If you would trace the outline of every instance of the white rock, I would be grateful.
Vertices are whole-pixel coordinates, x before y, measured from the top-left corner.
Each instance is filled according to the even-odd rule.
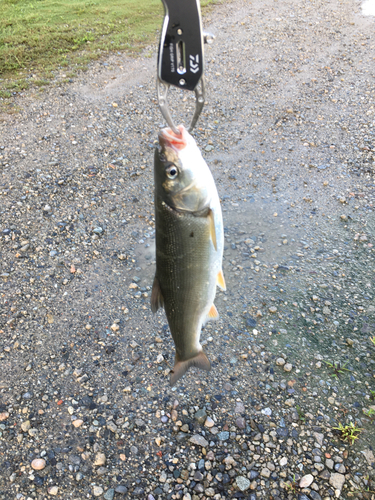
[[[56,496],[58,493],[58,489],[60,489],[56,486],[53,486],[48,489],[48,491],[49,495],[54,496]]]
[[[40,470],[44,469],[46,465],[46,461],[43,459],[34,459],[31,463],[31,467],[35,470]]]
[[[300,488],[305,488],[309,487],[312,483],[314,479],[314,477],[310,474],[304,475],[301,479],[299,484]]]

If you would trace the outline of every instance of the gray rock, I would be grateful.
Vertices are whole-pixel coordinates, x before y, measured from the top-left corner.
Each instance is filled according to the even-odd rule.
[[[200,409],[195,413],[194,417],[198,422],[200,424],[204,424],[205,421],[207,416],[206,412],[204,409]]]
[[[217,438],[221,441],[227,441],[229,438],[229,432],[227,431],[222,431],[217,434]]]
[[[242,476],[238,476],[236,479],[236,484],[240,491],[246,491],[250,486],[250,482],[247,478]]]
[[[117,487],[116,485],[115,492],[117,493],[124,494],[128,492],[126,491],[128,491],[126,487],[122,485],[118,485]]]
[[[209,443],[208,442],[204,437],[198,434],[194,435],[189,439],[190,444],[191,443],[199,446],[206,447],[207,447]]]
[[[111,489],[108,489],[106,493],[104,495],[104,499],[107,500],[113,500],[115,491],[113,488],[109,488]]]
[[[347,473],[346,472],[346,469],[344,465],[340,463],[341,464],[335,464],[334,468],[336,472],[343,474]]]
[[[345,482],[345,476],[339,473],[332,473],[329,481],[330,485],[337,489],[341,490]]]

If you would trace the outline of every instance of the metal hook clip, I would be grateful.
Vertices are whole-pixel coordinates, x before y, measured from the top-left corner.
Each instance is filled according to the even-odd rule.
[[[167,96],[170,85],[163,82],[157,77],[157,89],[158,103],[162,114],[168,125],[172,130],[175,134],[179,135],[180,133],[174,122],[170,113],[168,105]],[[203,76],[200,80],[199,84],[195,87],[194,92],[196,97],[196,101],[194,114],[188,130],[190,132],[193,130],[205,104],[205,85]]]

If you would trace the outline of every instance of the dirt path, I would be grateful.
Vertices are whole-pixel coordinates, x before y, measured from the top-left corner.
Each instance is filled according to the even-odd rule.
[[[174,350],[163,311],[152,317],[149,304],[154,269],[153,148],[162,120],[155,102],[155,53],[147,50],[139,60],[116,54],[96,64],[70,84],[59,84],[63,74],[57,75],[55,87],[15,98],[19,114],[1,116],[0,135],[0,488],[0,499],[93,498],[193,499],[260,498],[312,500],[373,498],[374,482],[375,348],[370,339],[375,336],[374,253],[375,55],[374,18],[361,16],[359,4],[353,1],[238,1],[218,5],[206,16],[205,28],[216,35],[216,42],[206,49],[207,104],[194,134],[214,175],[222,202],[226,240],[224,268],[228,292],[219,292],[216,301],[221,320],[206,326],[202,334],[213,369],[208,375],[192,371],[172,390],[167,381]],[[188,123],[195,100],[176,91],[172,94],[173,114]],[[362,430],[354,445],[341,440],[335,427],[352,423]]]

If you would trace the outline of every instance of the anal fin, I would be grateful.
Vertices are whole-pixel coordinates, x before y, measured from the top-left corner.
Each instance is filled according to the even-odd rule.
[[[213,303],[212,305],[208,313],[207,319],[217,319],[219,318],[219,314],[215,305]]]
[[[184,361],[180,360],[176,353],[175,363],[174,367],[170,375],[170,384],[172,388],[180,378],[187,372],[190,367],[194,367],[198,368],[202,370],[210,371],[211,367],[211,363],[204,352],[201,351],[194,357]]]
[[[217,285],[224,291],[226,291],[226,285],[222,270],[220,270],[217,276]]]
[[[151,309],[153,313],[156,313],[159,308],[164,306],[164,300],[160,286],[159,279],[155,276],[152,289],[151,298]]]

